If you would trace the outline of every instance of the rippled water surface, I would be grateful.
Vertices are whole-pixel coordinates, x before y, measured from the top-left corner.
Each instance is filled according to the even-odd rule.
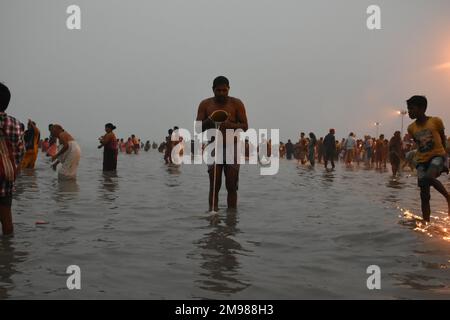
[[[426,228],[419,227],[413,215],[420,215],[420,202],[415,177],[406,173],[395,181],[389,173],[355,167],[350,170],[338,165],[336,171],[328,172],[321,168],[297,167],[295,162],[281,161],[279,174],[272,176],[260,176],[257,166],[241,166],[238,212],[226,212],[226,190],[221,190],[219,216],[213,219],[206,213],[208,180],[205,165],[184,165],[179,168],[167,168],[162,161],[162,155],[153,150],[136,155],[120,155],[117,176],[104,175],[101,170],[102,155],[100,151],[84,149],[77,182],[59,182],[47,159],[40,155],[35,171],[24,171],[19,179],[13,207],[15,227],[15,237],[0,239],[0,298],[27,299],[73,298],[178,299],[242,299],[359,298],[368,299],[391,298],[450,298],[450,245],[449,238],[450,222],[445,212],[446,204],[437,192],[432,192],[433,224]],[[81,290],[68,290],[66,269],[70,264],[81,267]],[[367,290],[368,265],[378,265],[381,269],[381,290]],[[450,188],[449,177],[439,178]],[[36,221],[45,221],[49,224],[36,225]]]

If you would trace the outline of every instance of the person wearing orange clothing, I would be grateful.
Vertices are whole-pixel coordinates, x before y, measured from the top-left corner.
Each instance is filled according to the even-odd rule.
[[[41,146],[41,150],[44,154],[45,153],[47,152],[50,145],[49,140],[48,138],[44,138],[46,139],[42,142]]]
[[[27,168],[29,169],[33,169],[38,155],[39,148],[40,132],[35,123],[29,118],[28,124],[28,128],[25,132],[24,136],[25,146],[26,152],[23,159],[22,158],[21,167],[23,169]]]

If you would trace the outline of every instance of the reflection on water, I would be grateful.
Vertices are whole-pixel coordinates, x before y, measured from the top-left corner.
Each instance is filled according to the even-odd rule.
[[[165,184],[169,187],[176,187],[180,186],[180,177],[182,173],[181,171],[181,167],[182,166],[170,164],[172,165],[167,165],[166,164],[165,169],[167,173]]]
[[[240,267],[239,256],[245,252],[247,252],[235,238],[239,231],[237,227],[238,220],[236,211],[228,211],[222,219],[218,214],[210,217],[210,226],[212,230],[205,234],[198,242],[194,243],[202,250],[200,254],[202,262],[200,276],[204,279],[196,281],[197,285],[200,289],[227,294],[232,294],[246,289],[250,284],[245,281],[239,271]]]
[[[59,180],[54,179],[53,185],[55,188],[54,198],[55,202],[61,204],[65,207],[69,208],[69,202],[75,200],[80,190],[77,180],[73,179]]]
[[[323,172],[321,181],[324,188],[328,188],[332,186],[335,178],[335,173],[333,169],[325,169]]]
[[[397,285],[421,291],[430,291],[443,290],[448,291],[448,289],[446,290],[446,285],[438,282],[434,277],[427,276],[414,273],[406,273],[401,275],[397,274],[393,274],[392,277],[398,281]]]
[[[119,178],[116,171],[111,171],[113,172],[102,172],[102,173],[99,179],[99,194],[102,200],[113,203],[118,197],[117,193],[119,186]]]
[[[430,223],[424,222],[420,216],[416,215],[408,210],[401,209],[402,215],[400,216],[401,220],[398,222],[401,224],[410,227],[410,228],[431,238],[438,238],[448,242],[450,242],[450,217],[444,212],[436,212],[431,218]]]
[[[21,179],[16,183],[16,190],[14,194],[14,197],[19,198],[26,191],[39,192],[38,175],[39,174],[35,171],[37,170],[29,169],[22,169],[19,174],[20,174]]]
[[[390,193],[386,193],[384,200],[388,202],[393,204],[397,204],[400,199],[399,198],[399,191],[403,189],[405,187],[405,183],[403,182],[398,178],[391,177],[386,184],[387,190],[392,189],[393,189]]]
[[[9,291],[13,290],[16,286],[12,278],[17,272],[17,265],[22,262],[25,261],[27,254],[23,252],[19,252],[15,250],[13,243],[13,238],[7,237],[1,237],[0,240],[0,300],[10,297]]]
[[[112,171],[114,172],[102,172],[103,184],[103,188],[109,192],[113,193],[116,192],[119,184],[118,183],[118,176],[116,171]]]
[[[388,180],[387,186],[388,188],[397,189],[403,189],[405,185],[404,181],[403,183],[400,178],[396,178],[392,177]]]
[[[57,173],[50,169],[47,159],[38,158],[37,169],[24,172],[19,176],[13,206],[16,236],[9,242],[2,242],[0,250],[0,298],[66,298],[64,271],[69,264],[79,264],[90,279],[85,282],[80,298],[131,298],[148,298],[143,292],[150,293],[152,297],[273,299],[277,297],[291,299],[307,296],[313,298],[373,298],[373,292],[367,291],[365,274],[368,264],[383,266],[383,295],[387,297],[423,298],[448,297],[450,285],[450,274],[446,268],[450,259],[449,233],[450,227],[443,197],[432,192],[432,224],[421,226],[419,193],[416,178],[405,175],[392,180],[390,172],[367,170],[363,166],[346,169],[344,164],[338,162],[335,170],[326,170],[318,164],[315,169],[282,160],[277,176],[259,176],[258,167],[243,166],[240,176],[239,197],[239,213],[225,212],[207,220],[203,210],[207,205],[208,179],[206,167],[185,165],[178,167],[164,165],[161,154],[151,152],[134,156],[119,155],[119,173],[101,173],[102,152],[84,150],[76,181],[58,181]],[[226,205],[226,188],[222,186],[219,207]],[[40,220],[51,222],[45,225],[35,225]],[[416,213],[412,219],[402,212]],[[55,269],[64,274],[55,277]]]
[[[167,170],[167,172],[171,175],[180,175],[181,172],[180,169],[181,166],[180,165],[170,164],[166,166]]]

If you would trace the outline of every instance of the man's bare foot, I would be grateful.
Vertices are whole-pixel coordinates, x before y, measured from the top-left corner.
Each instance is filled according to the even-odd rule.
[[[218,205],[217,207],[216,205],[213,211],[212,208],[213,207],[210,207],[208,213],[218,213],[219,211]]]

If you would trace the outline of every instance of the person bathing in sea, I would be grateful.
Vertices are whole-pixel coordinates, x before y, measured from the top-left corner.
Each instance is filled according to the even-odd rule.
[[[57,166],[60,162],[62,165],[58,172],[58,177],[60,180],[65,179],[76,179],[77,171],[79,163],[81,156],[81,150],[78,144],[73,137],[58,124],[53,124],[51,129],[51,133],[53,137],[57,138],[61,147],[57,153],[51,158],[53,162],[52,166],[55,171]]]

